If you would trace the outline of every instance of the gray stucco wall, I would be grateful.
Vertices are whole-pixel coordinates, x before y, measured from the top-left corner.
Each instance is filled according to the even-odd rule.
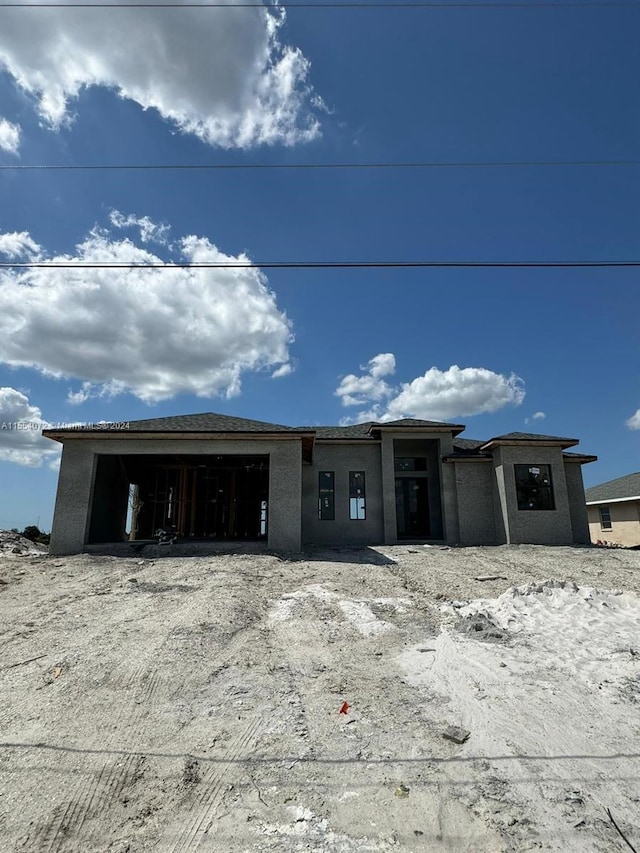
[[[93,493],[95,454],[85,446],[86,442],[70,442],[63,446],[49,550],[49,554],[72,554],[81,552],[88,537],[89,514]]]
[[[505,543],[510,544],[573,544],[573,535],[565,473],[565,466],[560,447],[512,446],[501,446],[493,451],[495,473],[499,498],[498,504],[505,530]],[[539,464],[550,465],[556,510],[518,510],[514,464],[534,465]]]
[[[564,462],[571,522],[574,544],[589,544],[591,540],[588,519],[588,515],[585,500],[582,472],[582,465],[577,462]]]
[[[155,454],[167,455],[176,454],[269,454],[269,466],[268,546],[273,549],[299,551],[301,546],[302,454],[301,439],[293,437],[285,440],[147,439],[72,439],[64,444],[58,486],[50,547],[51,554],[71,554],[81,552],[87,541],[95,479],[96,455]]]
[[[494,469],[491,462],[467,462],[461,460],[445,463],[445,467],[455,468],[455,477],[458,501],[459,544],[466,545],[494,544],[497,540],[494,512],[493,494],[494,488]]]
[[[314,448],[313,465],[304,465],[302,473],[302,541],[306,544],[381,544],[384,540],[381,463],[380,445],[325,443],[317,441]],[[319,520],[318,515],[318,477],[320,471],[334,471],[335,520]],[[349,471],[365,471],[365,520],[351,520],[349,517]]]

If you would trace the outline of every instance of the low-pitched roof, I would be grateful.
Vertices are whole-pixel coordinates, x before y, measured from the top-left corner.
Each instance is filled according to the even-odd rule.
[[[493,437],[483,444],[487,449],[492,445],[526,442],[536,442],[557,445],[565,448],[577,445],[580,440],[573,438],[521,432],[511,432],[509,433]]]
[[[82,434],[113,435],[123,438],[132,433],[221,433],[247,433],[260,434],[285,433],[299,436],[303,433],[303,442],[309,443],[308,453],[312,452],[313,434],[318,439],[378,441],[380,430],[423,430],[431,432],[446,431],[454,433],[453,452],[447,458],[491,458],[490,448],[494,445],[524,442],[554,443],[564,448],[577,444],[578,440],[574,439],[528,433],[512,432],[485,441],[456,437],[464,429],[463,425],[439,421],[409,418],[383,422],[367,422],[342,426],[301,426],[295,427],[209,412],[129,421],[124,429],[120,424],[94,424],[85,426],[43,430],[44,435],[59,441]],[[590,457],[587,461],[594,461],[596,457]]]
[[[395,421],[375,422],[370,421],[362,423],[343,426],[322,426],[308,427],[304,429],[315,430],[317,438],[324,439],[365,439],[376,440],[375,433],[383,429],[404,429],[409,428],[418,429],[423,428],[431,431],[435,429],[457,433],[464,429],[463,425],[452,424],[447,422],[408,418],[403,418]]]
[[[279,432],[297,432],[299,428],[233,416],[209,412],[139,420],[135,421],[129,421],[128,431],[145,432]]]
[[[585,496],[587,503],[601,503],[611,501],[621,501],[640,498],[640,472],[636,472],[589,488],[585,490]]]
[[[297,433],[309,431],[304,429],[210,412],[127,421],[126,426],[116,423],[103,422],[79,427],[70,427],[42,431],[45,435],[49,433],[74,435],[80,432],[94,432],[100,435],[113,432],[122,433],[231,433],[272,433],[276,432]]]
[[[365,423],[342,426],[317,426],[307,428],[316,431],[316,438],[339,439],[372,439],[370,432],[373,422],[365,422]]]

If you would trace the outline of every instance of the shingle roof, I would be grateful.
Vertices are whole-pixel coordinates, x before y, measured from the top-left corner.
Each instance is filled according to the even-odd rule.
[[[299,432],[301,429],[282,425],[214,413],[199,413],[188,415],[182,415],[133,421],[129,421],[127,432]]]
[[[592,487],[585,490],[585,497],[587,502],[605,502],[609,500],[618,500],[640,496],[640,472],[636,472]]]
[[[433,427],[434,426],[443,426],[447,427],[454,426],[458,426],[441,421],[437,421],[409,418],[405,418],[392,421],[378,422],[374,425],[379,427],[412,426],[418,427],[423,426]]]
[[[310,430],[315,430],[317,438],[340,439],[369,439],[373,440],[373,436],[369,433],[373,422],[364,422],[366,423],[343,426],[323,426],[309,427]]]
[[[459,427],[445,422],[407,418],[389,422],[369,422],[344,426],[318,426],[304,428],[316,431],[317,438],[336,439],[366,439],[375,440],[375,436],[371,434],[377,429],[390,426],[395,428],[412,427],[442,427],[459,429]]]
[[[490,441],[500,441],[504,440],[521,441],[533,441],[537,440],[541,441],[576,442],[576,439],[572,438],[520,432],[511,432],[509,433],[493,437]]]
[[[465,438],[455,438],[453,441],[454,450],[458,450],[466,452],[471,452],[476,451],[486,443],[485,441]]]

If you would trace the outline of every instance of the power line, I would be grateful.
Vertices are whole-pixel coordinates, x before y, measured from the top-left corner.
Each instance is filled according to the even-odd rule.
[[[417,9],[440,8],[444,9],[479,8],[604,8],[612,7],[623,8],[640,8],[638,2],[626,2],[619,0],[608,2],[601,0],[585,0],[585,2],[565,2],[565,0],[541,0],[541,2],[509,2],[509,0],[494,2],[447,2],[447,0],[427,0],[426,2],[286,2],[273,6],[258,2],[232,4],[219,2],[155,3],[125,2],[119,3],[55,2],[28,3],[20,2],[0,3],[0,8],[157,8],[211,8],[234,9],[242,8],[283,9],[291,8],[300,9]]]
[[[415,260],[413,261],[298,261],[280,262],[276,261],[256,262],[249,261],[215,262],[120,263],[64,262],[0,262],[0,268],[35,269],[160,269],[164,270],[179,269],[278,269],[377,268],[631,268],[640,267],[640,261],[459,261]]]
[[[233,164],[225,163],[203,164],[86,164],[0,165],[0,171],[156,171],[163,171],[264,170],[327,170],[350,169],[359,170],[462,168],[528,168],[551,167],[593,167],[640,166],[640,160],[600,160],[566,161],[444,161],[339,163],[259,164]]]

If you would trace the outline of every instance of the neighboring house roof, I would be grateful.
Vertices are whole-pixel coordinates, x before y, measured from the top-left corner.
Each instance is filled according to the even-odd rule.
[[[636,472],[592,487],[585,490],[585,496],[587,504],[592,504],[640,499],[640,472]]]

